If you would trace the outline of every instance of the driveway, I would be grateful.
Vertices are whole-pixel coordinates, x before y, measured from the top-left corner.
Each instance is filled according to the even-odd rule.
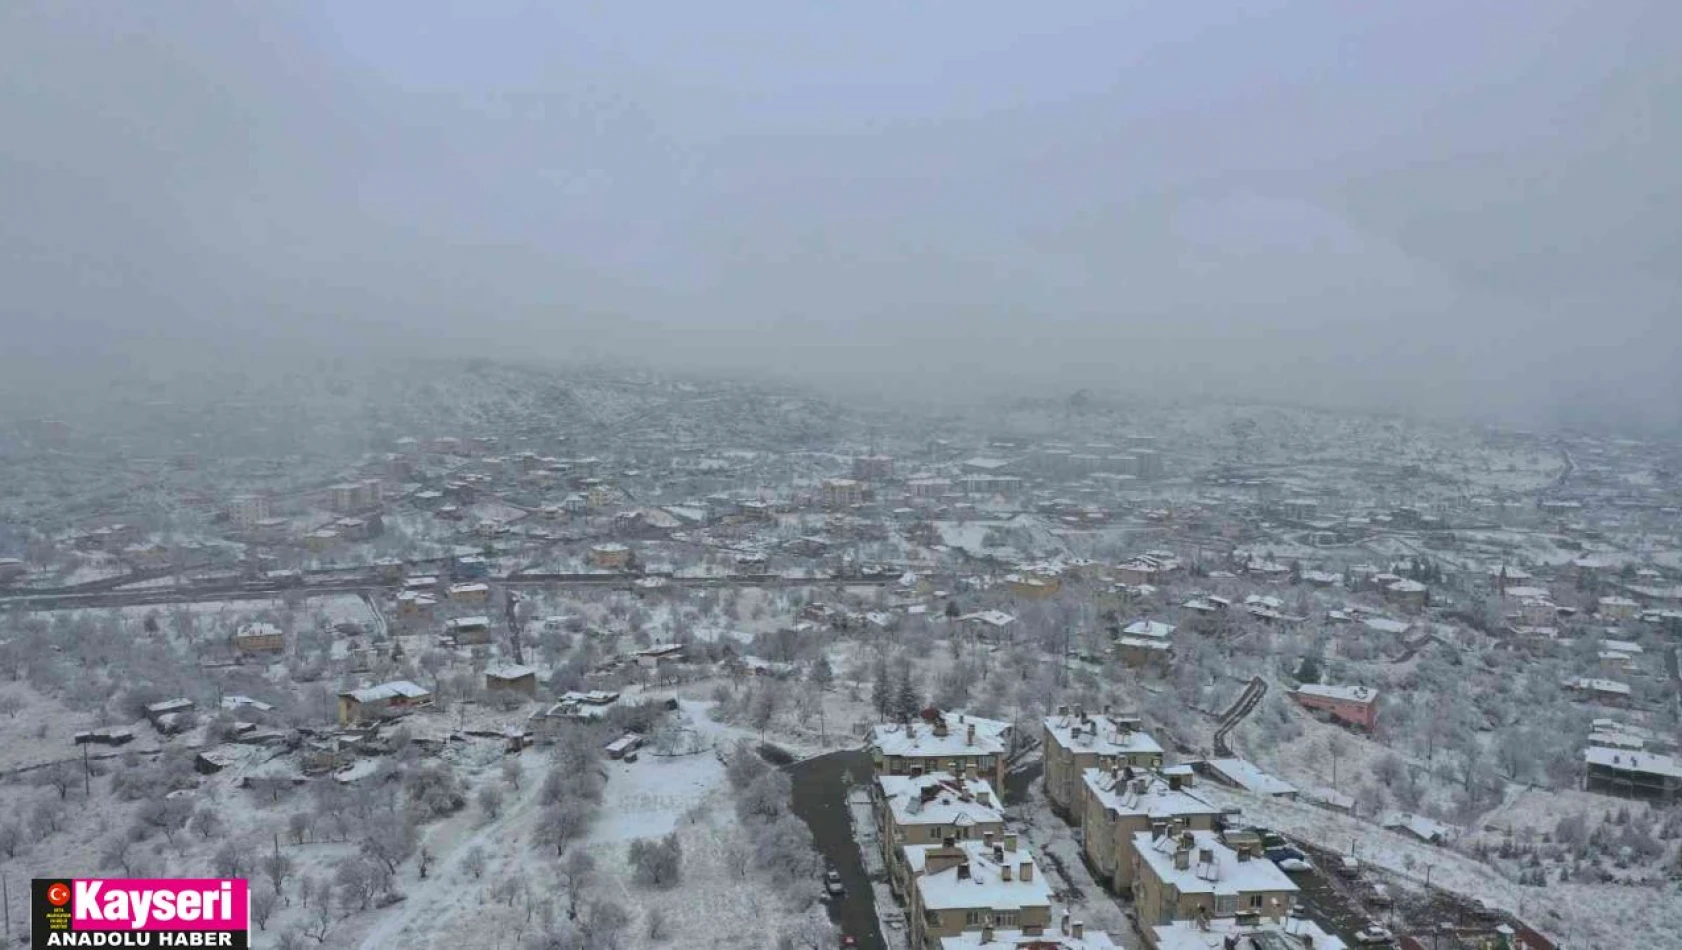
[[[845,934],[853,936],[862,950],[887,950],[879,929],[872,885],[853,835],[847,798],[850,788],[843,781],[843,774],[850,771],[856,784],[864,784],[872,774],[869,758],[861,749],[830,753],[795,763],[787,768],[793,787],[793,810],[810,828],[817,848],[829,864],[839,872],[847,892],[839,899],[829,901],[830,917]]]

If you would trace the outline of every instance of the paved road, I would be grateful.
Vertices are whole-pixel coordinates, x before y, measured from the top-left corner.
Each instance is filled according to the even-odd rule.
[[[811,829],[817,848],[831,866],[839,872],[846,890],[842,898],[830,902],[830,915],[845,934],[855,937],[861,950],[887,950],[881,935],[872,886],[853,835],[847,798],[850,789],[843,781],[843,773],[850,771],[856,782],[862,783],[872,774],[868,756],[861,749],[830,753],[796,763],[788,768],[793,788],[793,810]]]

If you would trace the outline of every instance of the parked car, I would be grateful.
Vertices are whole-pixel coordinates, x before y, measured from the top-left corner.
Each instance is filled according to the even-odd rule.
[[[1393,905],[1394,899],[1384,883],[1373,883],[1369,889],[1367,896],[1367,901],[1376,906],[1387,907]]]
[[[848,950],[848,948],[854,948],[858,947],[858,942],[856,938],[850,935],[842,935],[840,943],[840,947],[844,950]]]
[[[1341,856],[1338,866],[1339,870],[1346,876],[1353,878],[1358,876],[1361,872],[1362,867],[1358,859],[1352,856]]]
[[[1281,870],[1301,872],[1313,870],[1313,866],[1307,859],[1305,854],[1297,849],[1289,847],[1278,847],[1266,851],[1266,857],[1277,865]]]
[[[845,893],[845,888],[838,871],[834,869],[830,869],[826,872],[824,885],[826,890],[829,895],[838,897]]]
[[[1391,943],[1393,939],[1391,932],[1376,922],[1370,922],[1354,935],[1355,943],[1362,945],[1371,946]]]

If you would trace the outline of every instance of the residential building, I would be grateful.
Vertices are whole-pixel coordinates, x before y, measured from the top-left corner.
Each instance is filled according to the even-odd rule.
[[[1142,833],[1177,833],[1182,830],[1213,831],[1222,811],[1190,791],[1194,777],[1184,773],[1165,775],[1121,765],[1106,768],[1087,768],[1081,772],[1082,805],[1079,816],[1085,854],[1096,879],[1121,895],[1131,893],[1135,868],[1135,835]]]
[[[938,772],[915,776],[878,776],[873,788],[880,841],[893,893],[903,898],[910,879],[904,861],[904,847],[939,844],[949,837],[961,840],[1006,841],[1002,807],[991,785],[983,779]],[[1014,834],[1007,844],[1014,851]]]
[[[1378,711],[1378,692],[1363,686],[1346,686],[1319,684],[1303,684],[1292,692],[1292,698],[1300,705],[1308,709],[1325,713],[1334,719],[1370,732],[1375,728]]]
[[[487,602],[489,598],[489,586],[482,582],[465,582],[451,585],[448,589],[448,598],[454,602],[466,604],[482,604]]]
[[[412,590],[401,591],[396,596],[396,603],[399,617],[403,619],[426,619],[431,617],[433,609],[437,602],[435,597],[431,595]]]
[[[454,618],[445,621],[444,632],[457,646],[484,644],[490,642],[491,623],[489,617],[480,615]]]
[[[1261,854],[1258,844],[1241,843],[1237,850],[1228,847],[1213,832],[1185,830],[1177,835],[1142,832],[1134,834],[1134,868],[1133,892],[1136,919],[1143,929],[1182,920],[1234,918],[1241,913],[1280,921],[1288,919],[1298,888],[1283,872]]]
[[[875,455],[859,456],[852,458],[852,475],[854,479],[865,481],[880,481],[893,478],[894,473],[894,459],[889,456],[877,454]]]
[[[910,946],[919,950],[937,950],[942,939],[991,926],[996,929],[1044,930],[1051,925],[1051,887],[1044,879],[1032,854],[1025,847],[1007,848],[1001,838],[988,845],[984,839],[961,841],[949,837],[942,844],[906,847],[906,863],[911,875],[907,915],[912,937]]]
[[[368,686],[340,693],[338,697],[339,719],[341,725],[348,725],[382,717],[430,704],[432,700],[431,692],[408,680],[397,680],[374,686]]]
[[[488,692],[514,692],[534,696],[537,689],[537,675],[535,670],[529,666],[509,664],[490,667],[485,670],[485,687]]]
[[[1082,921],[1072,919],[1068,912],[1054,907],[1051,914],[1061,921],[1058,929],[1044,928],[997,928],[984,924],[981,929],[941,938],[939,945],[940,950],[1119,950],[1120,946],[1106,932],[1088,929]]]
[[[1323,930],[1318,924],[1304,917],[1290,917],[1278,920],[1241,914],[1231,918],[1201,918],[1144,928],[1145,945],[1150,950],[1212,950],[1223,947],[1235,950],[1349,950],[1342,939]]]
[[[669,664],[683,661],[683,645],[674,643],[653,644],[630,655],[637,665],[646,669],[658,670]]]
[[[864,484],[856,479],[848,478],[827,478],[820,483],[820,496],[822,504],[831,508],[848,507],[865,503],[866,497]]]
[[[625,545],[614,541],[594,545],[590,548],[588,557],[591,566],[604,570],[623,570],[628,566],[630,558],[630,549]]]
[[[265,495],[238,495],[230,502],[228,513],[233,523],[242,530],[250,530],[260,521],[270,518],[272,514],[269,500]]]
[[[1597,746],[1584,749],[1584,756],[1586,765],[1585,786],[1587,790],[1630,797],[1674,801],[1682,799],[1682,762],[1670,756],[1660,754]]]
[[[254,622],[243,625],[237,629],[232,638],[232,644],[236,653],[241,655],[284,651],[284,635],[280,627],[270,623]]]
[[[929,709],[910,723],[876,725],[872,728],[868,747],[876,776],[893,775],[915,776],[940,772],[956,775],[975,774],[987,780],[994,789],[1002,789],[1009,746],[1009,723]]]
[[[1615,680],[1587,677],[1579,677],[1563,682],[1564,688],[1578,699],[1610,705],[1623,706],[1630,702],[1632,691],[1628,684]]]
[[[1142,769],[1158,768],[1163,762],[1163,749],[1150,735],[1142,731],[1137,717],[1111,715],[1107,707],[1101,715],[1087,715],[1082,707],[1061,706],[1057,714],[1043,719],[1044,786],[1051,805],[1064,814],[1078,814],[1082,800],[1081,785],[1083,771],[1090,768],[1108,768],[1119,765]]]
[[[1428,603],[1428,589],[1426,585],[1414,580],[1405,578],[1394,582],[1385,587],[1385,596],[1387,600],[1410,609],[1423,609]]]

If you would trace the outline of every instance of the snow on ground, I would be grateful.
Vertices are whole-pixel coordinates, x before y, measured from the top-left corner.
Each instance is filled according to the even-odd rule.
[[[1107,932],[1119,946],[1133,950],[1140,946],[1140,937],[1119,901],[1094,880],[1082,856],[1082,845],[1076,837],[1075,829],[1052,812],[1043,791],[1045,783],[1037,780],[1031,784],[1027,801],[1007,804],[1007,818],[1013,817],[1053,883],[1054,889],[1064,895],[1063,905],[1078,919],[1083,920],[1089,929]],[[1070,891],[1078,891],[1081,896],[1077,901]]]
[[[1682,902],[1675,885],[1648,887],[1554,883],[1544,888],[1524,887],[1509,881],[1492,868],[1457,852],[1426,844],[1336,812],[1285,799],[1255,796],[1213,785],[1200,785],[1198,793],[1219,806],[1242,808],[1244,817],[1306,841],[1346,851],[1352,849],[1360,860],[1422,885],[1429,870],[1431,884],[1513,913],[1533,927],[1565,941],[1566,946],[1605,950],[1620,950],[1627,947],[1672,945],[1677,932],[1682,932]]]

